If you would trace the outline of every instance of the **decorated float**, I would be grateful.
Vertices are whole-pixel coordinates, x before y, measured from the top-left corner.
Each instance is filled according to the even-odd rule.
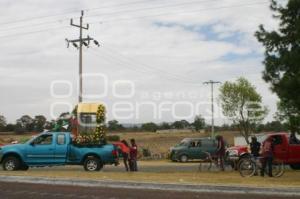
[[[86,146],[89,145],[93,145],[106,144],[106,129],[105,124],[106,116],[106,110],[104,105],[100,103],[80,103],[76,105],[72,113],[73,114],[66,113],[61,115],[56,121],[52,131],[57,132],[67,131],[72,133],[72,140],[73,144]]]

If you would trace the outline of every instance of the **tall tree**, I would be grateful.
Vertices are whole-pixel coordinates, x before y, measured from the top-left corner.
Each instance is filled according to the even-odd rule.
[[[28,115],[23,115],[21,118],[16,121],[16,127],[15,131],[18,133],[22,133],[26,131],[29,132],[33,130],[34,122],[33,124],[33,119]]]
[[[251,85],[247,79],[241,77],[236,82],[232,82],[226,81],[220,88],[220,98],[222,105],[223,110],[223,114],[229,118],[234,124],[238,125],[241,134],[245,139],[248,144],[249,142],[249,137],[251,133],[254,133],[256,127],[265,117],[267,113],[267,108],[262,106],[262,99],[260,95],[256,92],[255,87]]]
[[[190,123],[188,121],[184,120],[179,120],[181,121],[175,121],[172,125],[173,128],[178,129],[182,129],[189,128],[190,127]]]
[[[300,119],[300,0],[289,0],[286,6],[279,5],[278,0],[271,0],[271,9],[274,13],[273,17],[279,21],[279,30],[267,31],[262,24],[255,35],[260,43],[265,47],[265,57],[264,61],[265,69],[263,73],[263,79],[267,82],[271,84],[272,91],[276,93],[280,99],[279,107],[278,107],[281,112],[281,117],[284,117],[290,125],[291,130],[299,132],[297,128],[298,123],[296,121]]]
[[[44,125],[45,125],[47,120],[45,116],[41,115],[36,115],[38,116],[35,116],[33,123],[34,121],[34,130],[38,132],[42,132],[44,129]]]
[[[117,120],[110,120],[112,121],[108,121],[108,130],[113,131],[125,130],[124,129],[124,127],[120,124],[119,123]]]
[[[300,114],[296,108],[290,104],[285,104],[285,101],[280,101],[277,106],[278,107],[278,111],[276,114],[276,118],[277,116],[278,120],[285,122],[289,130],[293,133],[299,133],[300,131]]]
[[[156,132],[158,128],[158,127],[155,123],[151,122],[147,123],[142,124],[141,129],[144,131]]]
[[[159,126],[159,129],[166,130],[170,129],[171,128],[170,124],[166,122],[162,122]]]
[[[205,126],[205,120],[201,115],[197,115],[194,120],[193,125],[194,126],[196,131],[198,131],[204,128]]]

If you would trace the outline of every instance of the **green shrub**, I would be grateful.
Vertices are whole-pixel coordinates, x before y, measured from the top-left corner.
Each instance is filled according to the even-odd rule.
[[[116,135],[111,135],[106,137],[107,141],[115,142],[120,141],[120,136]]]
[[[151,155],[151,154],[150,150],[146,148],[142,148],[142,151],[143,157],[150,157]]]

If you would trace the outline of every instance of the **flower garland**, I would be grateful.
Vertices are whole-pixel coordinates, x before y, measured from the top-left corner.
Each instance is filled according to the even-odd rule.
[[[96,123],[97,123],[94,135],[94,141],[95,139],[98,143],[101,142],[106,142],[106,131],[105,127],[106,113],[105,106],[103,105],[99,105],[98,108],[96,115]]]
[[[83,145],[91,145],[95,144],[106,143],[106,129],[105,124],[106,116],[106,110],[104,105],[99,105],[96,114],[96,127],[94,132],[93,133],[89,132],[80,132],[80,134],[75,138],[75,142],[78,144]]]

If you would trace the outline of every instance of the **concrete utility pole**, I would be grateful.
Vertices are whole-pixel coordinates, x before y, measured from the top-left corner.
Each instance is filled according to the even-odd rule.
[[[210,80],[206,82],[203,83],[208,85],[209,83],[211,86],[211,110],[212,114],[211,129],[211,136],[213,139],[215,135],[214,134],[214,94],[213,96],[214,90],[214,84],[221,84],[221,82],[217,81]]]
[[[82,37],[82,33],[83,29],[88,30],[89,28],[89,24],[88,24],[85,26],[83,26],[83,18],[84,12],[82,9],[80,19],[80,25],[77,25],[73,23],[73,19],[71,19],[70,24],[72,26],[79,28],[80,32],[79,37],[79,39],[70,40],[66,39],[67,43],[67,47],[69,47],[69,43],[72,43],[75,48],[79,49],[79,97],[78,99],[79,103],[82,102],[82,92],[83,88],[82,83],[82,49],[83,45],[87,47],[88,49],[90,42],[90,41],[94,41],[94,44],[98,46],[99,46],[99,42],[94,39],[88,36],[85,38]],[[79,46],[78,44],[79,42]]]

